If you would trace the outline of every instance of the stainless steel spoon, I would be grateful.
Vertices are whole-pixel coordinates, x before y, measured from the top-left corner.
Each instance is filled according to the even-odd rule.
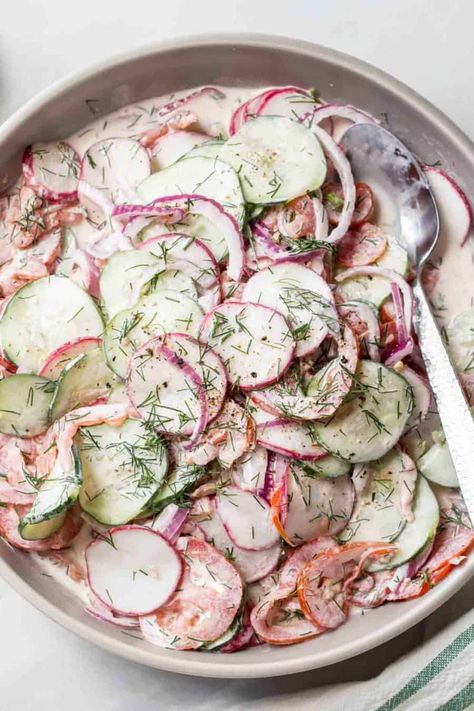
[[[439,414],[467,508],[472,522],[474,523],[474,422],[457,377],[447,353],[421,284],[421,274],[423,266],[435,247],[439,233],[439,223],[437,207],[427,180],[417,161],[403,143],[385,129],[375,124],[357,124],[348,129],[340,142],[346,149],[356,180],[365,181],[384,196],[385,209],[381,221],[391,230],[395,230],[402,244],[407,248],[410,260],[416,272],[416,279],[412,284],[415,306],[413,322],[431,386],[436,399]]]

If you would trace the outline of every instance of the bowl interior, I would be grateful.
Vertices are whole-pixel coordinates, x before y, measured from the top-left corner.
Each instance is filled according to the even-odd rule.
[[[155,48],[101,66],[96,69],[60,83],[30,102],[0,128],[0,166],[1,186],[6,187],[16,179],[24,146],[34,141],[63,137],[99,116],[132,102],[178,90],[205,84],[236,86],[292,85],[316,87],[327,101],[353,103],[381,118],[426,164],[441,160],[445,170],[453,172],[468,194],[474,189],[474,153],[469,141],[451,122],[413,92],[381,72],[352,58],[315,45],[275,38],[253,36],[227,37],[196,38]],[[227,677],[252,677],[281,675],[328,665],[360,653],[386,641],[416,623],[453,595],[474,572],[474,556],[426,596],[408,603],[387,605],[354,617],[350,622],[335,631],[299,645],[277,648],[262,647],[249,649],[234,655],[215,655],[192,652],[180,653],[154,647],[136,636],[99,622],[88,616],[72,593],[52,581],[31,558],[0,541],[0,573],[25,597],[61,624],[105,648],[135,661],[167,670],[196,675]]]

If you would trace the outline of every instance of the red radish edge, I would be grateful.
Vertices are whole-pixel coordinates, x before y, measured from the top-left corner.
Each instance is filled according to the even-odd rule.
[[[207,327],[207,324],[217,310],[223,306],[230,305],[238,305],[243,307],[252,306],[265,309],[269,311],[274,315],[277,314],[286,321],[286,319],[284,315],[276,309],[266,305],[248,301],[243,302],[232,300],[225,300],[222,304],[218,304],[205,314],[201,322],[199,330],[201,334],[203,329]],[[293,340],[293,346],[292,353],[288,357],[287,364],[282,364],[277,376],[270,380],[259,383],[255,383],[251,385],[245,385],[239,384],[240,389],[246,392],[265,388],[275,383],[282,378],[292,363],[296,346],[296,344]]]
[[[31,144],[25,150],[22,159],[22,171],[27,185],[31,187],[43,198],[52,203],[73,202],[77,200],[78,194],[77,188],[71,191],[56,191],[51,189],[46,186],[35,176],[34,165],[34,156]],[[77,162],[78,168],[81,164],[80,157],[70,144],[66,144],[66,142],[62,141],[72,152],[74,156],[74,161]]]
[[[445,179],[453,189],[465,208],[467,221],[466,226],[466,230],[461,240],[461,247],[465,246],[472,228],[473,220],[473,211],[470,203],[464,191],[454,179],[444,171],[436,167],[423,165],[423,169],[425,173],[433,173]]]
[[[227,245],[229,254],[227,270],[230,278],[239,282],[242,276],[245,264],[245,255],[243,235],[237,222],[234,217],[225,211],[221,204],[214,200],[198,194],[179,194],[177,195],[164,196],[154,200],[145,206],[136,206],[143,211],[145,208],[152,209],[164,203],[177,203],[178,206],[184,203],[183,207],[187,211],[197,212],[206,216],[213,222],[218,224],[223,221],[228,224],[222,229]]]
[[[52,363],[59,358],[65,355],[69,349],[79,345],[91,346],[91,348],[100,346],[102,342],[100,338],[94,337],[81,337],[70,341],[66,342],[50,353],[39,369],[37,374],[40,376],[44,376],[44,374]],[[79,351],[76,355],[80,355]]]
[[[196,443],[205,429],[208,421],[208,412],[207,399],[202,380],[196,371],[183,359],[181,364],[175,353],[170,349],[162,344],[159,338],[153,337],[146,342],[131,356],[129,366],[130,371],[135,356],[148,348],[152,347],[155,354],[161,352],[165,358],[169,362],[174,366],[185,373],[195,385],[199,400],[201,404],[201,409],[192,433],[184,448],[188,450],[193,448]],[[142,418],[130,393],[130,389],[127,384],[127,394],[133,407],[141,419]]]
[[[182,577],[184,568],[182,557],[176,547],[160,533],[148,527],[139,525],[129,524],[124,524],[107,529],[107,536],[112,536],[116,531],[133,530],[143,530],[160,538],[175,554],[176,558],[179,562],[180,569],[180,573],[176,581],[176,585],[170,593],[165,601],[161,603],[160,607],[166,605],[174,594]],[[135,617],[148,615],[153,613],[156,608],[151,609],[146,612],[126,612],[115,609],[110,603],[110,601],[103,600],[96,592],[91,582],[87,554],[92,547],[104,542],[104,536],[102,535],[89,543],[86,548],[84,554],[86,562],[86,578],[89,587],[96,597],[111,611],[124,617]],[[107,546],[109,544],[105,541]]]

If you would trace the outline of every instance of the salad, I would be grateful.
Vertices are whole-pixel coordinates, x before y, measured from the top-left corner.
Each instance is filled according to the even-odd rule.
[[[95,119],[89,126],[65,140],[33,144],[25,149],[21,178],[1,200],[0,279],[2,306],[0,321],[0,535],[9,545],[28,551],[39,565],[77,593],[89,615],[170,649],[233,652],[258,644],[291,645],[334,630],[360,610],[423,596],[465,558],[474,541],[474,534],[437,416],[412,326],[411,270],[402,236],[387,230],[377,187],[356,182],[339,141],[350,124],[379,120],[354,106],[327,104],[312,90],[281,86],[261,91],[204,87],[162,100],[152,100],[103,116],[96,102],[88,102]],[[445,225],[457,232],[451,238],[464,245],[472,225],[467,197],[451,177],[436,167],[426,167]],[[469,399],[474,385],[474,313],[471,308],[442,328]],[[440,261],[425,270],[425,285],[442,311],[436,287]]]

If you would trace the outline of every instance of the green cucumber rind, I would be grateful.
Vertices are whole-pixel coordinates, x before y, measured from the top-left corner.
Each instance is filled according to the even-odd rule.
[[[105,396],[112,387],[114,376],[104,356],[102,347],[85,352],[78,356],[65,366],[58,379],[49,409],[49,422],[54,422],[72,410],[89,404],[101,396]],[[75,382],[85,375],[84,390],[82,394],[73,387]],[[89,395],[86,394],[89,387]]]
[[[154,440],[153,447],[141,447],[142,440],[149,434],[141,421],[129,419],[116,428],[106,424],[96,425],[80,429],[75,439],[82,465],[83,481],[79,495],[79,502],[83,510],[101,524],[108,525],[119,525],[124,524],[140,516],[147,510],[150,501],[161,488],[168,469],[168,457],[165,445],[158,439]],[[92,486],[92,492],[98,485],[103,487],[91,497],[88,493],[88,486]],[[83,430],[92,431],[93,437],[84,438]],[[144,476],[147,483],[140,483]],[[97,442],[97,446],[90,443]],[[119,451],[122,444],[123,450]],[[130,442],[131,437],[135,438]]]
[[[414,558],[436,534],[440,519],[439,504],[427,480],[423,476],[418,476],[416,491],[413,504],[414,521],[406,523],[404,528],[393,544],[400,550],[390,558],[389,562],[375,561],[366,566],[369,572],[375,572],[381,570],[394,568],[403,564]]]
[[[201,482],[209,475],[205,467],[197,465],[183,465],[181,466],[176,466],[170,473],[161,488],[149,503],[147,509],[150,514],[158,514],[168,505],[172,503],[180,505],[189,505],[187,498],[187,494],[194,489],[195,485]]]
[[[67,512],[63,512],[54,517],[50,518],[38,523],[32,524],[20,522],[18,529],[23,539],[32,541],[48,539],[61,528],[66,518]]]
[[[18,528],[21,536],[27,540],[37,540],[48,537],[61,526],[59,525],[46,535],[37,533],[41,529],[36,528],[36,535],[33,535],[36,527],[46,522],[57,518],[66,512],[77,501],[82,480],[81,462],[75,447],[72,448],[73,465],[71,473],[64,473],[64,479],[54,482],[58,489],[62,488],[57,505],[47,507],[46,510],[41,508],[42,495],[41,497],[42,488],[40,488],[33,504],[31,508],[20,521]],[[46,525],[43,529],[47,532],[49,529]],[[47,479],[43,484],[47,483]]]

